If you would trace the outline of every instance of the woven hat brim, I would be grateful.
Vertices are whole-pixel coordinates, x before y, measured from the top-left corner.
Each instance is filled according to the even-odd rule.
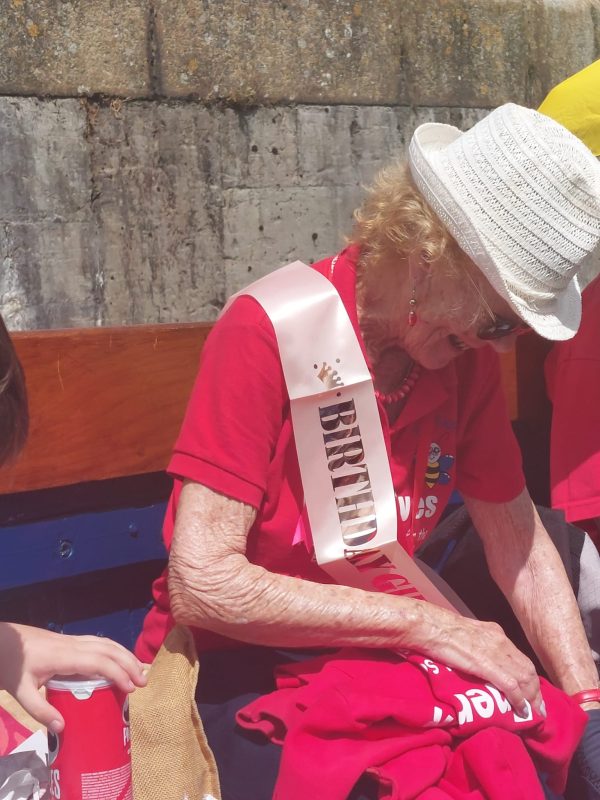
[[[534,330],[548,340],[560,341],[570,339],[577,333],[581,320],[582,310],[580,286],[577,278],[573,278],[564,291],[557,296],[553,304],[547,307],[543,314],[537,313],[529,308],[513,295],[512,301],[508,298],[512,307],[521,318]]]
[[[552,340],[564,340],[572,338],[578,330],[581,318],[581,294],[577,280],[573,279],[551,302],[545,302],[543,312],[533,308],[513,292],[503,275],[511,272],[511,261],[503,253],[484,241],[478,228],[477,220],[472,218],[440,177],[443,172],[440,156],[444,149],[461,136],[462,132],[453,126],[436,123],[429,123],[420,126],[414,134],[409,151],[409,166],[415,183],[429,204],[463,250],[479,268],[497,293],[507,301],[520,318],[543,337]]]

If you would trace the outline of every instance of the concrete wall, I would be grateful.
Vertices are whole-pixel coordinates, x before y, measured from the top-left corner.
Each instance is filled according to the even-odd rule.
[[[364,184],[389,157],[400,155],[415,126],[430,119],[469,127],[490,108],[508,100],[535,106],[552,85],[600,56],[600,0],[253,0],[152,0],[3,0],[0,34],[0,308],[12,329],[214,319],[228,294],[289,259],[315,260],[339,247]]]

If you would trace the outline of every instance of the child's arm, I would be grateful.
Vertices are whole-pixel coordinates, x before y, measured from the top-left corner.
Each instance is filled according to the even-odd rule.
[[[11,693],[29,714],[56,733],[63,729],[64,721],[61,716],[44,698],[38,689],[56,674],[67,675],[102,676],[111,680],[124,691],[129,692],[137,686],[145,686],[146,680],[142,665],[133,654],[125,648],[109,639],[92,636],[70,636],[24,625],[2,622],[0,626],[0,687]]]

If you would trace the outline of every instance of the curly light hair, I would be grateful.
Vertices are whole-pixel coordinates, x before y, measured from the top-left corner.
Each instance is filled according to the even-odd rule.
[[[408,166],[405,162],[395,162],[380,171],[369,188],[362,204],[354,213],[354,227],[347,241],[360,247],[360,263],[364,270],[358,281],[365,280],[364,272],[376,273],[380,296],[393,289],[400,270],[405,269],[410,253],[419,253],[422,260],[430,264],[434,277],[453,281],[462,287],[463,302],[456,309],[448,309],[449,313],[459,315],[467,311],[474,320],[480,316],[485,305],[481,291],[483,277],[466,255],[426,201],[412,180]]]
[[[448,254],[456,255],[458,245],[427,203],[413,182],[407,164],[396,162],[381,170],[370,187],[360,208],[354,212],[355,223],[350,239],[352,243],[358,244],[370,260],[378,261],[387,256],[407,256],[416,249],[420,250],[428,261],[436,261]]]

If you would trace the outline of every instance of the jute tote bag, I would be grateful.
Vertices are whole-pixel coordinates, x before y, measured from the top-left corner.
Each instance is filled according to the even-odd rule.
[[[187,627],[177,626],[169,634],[150,669],[147,686],[134,692],[130,698],[130,713],[134,800],[221,800],[216,764],[205,735],[194,698],[199,671],[198,659],[192,635]]]

